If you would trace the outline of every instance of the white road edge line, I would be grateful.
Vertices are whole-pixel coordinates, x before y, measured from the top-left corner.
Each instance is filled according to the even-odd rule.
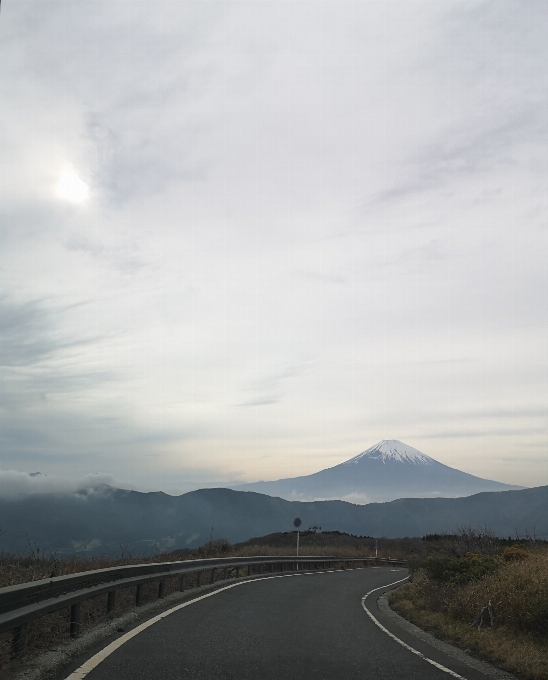
[[[178,605],[146,621],[130,631],[126,633],[90,658],[84,664],[67,676],[66,680],[82,680],[96,667],[106,658],[128,641],[150,626],[156,623],[167,616],[183,608],[224,591],[236,587],[263,580],[268,580],[276,578],[282,578],[307,575],[313,575],[323,573],[333,573],[333,571],[319,571],[306,573],[302,572],[289,574],[262,577],[231,584]]]
[[[427,657],[419,651],[408,645],[402,640],[397,637],[393,634],[380,623],[365,605],[365,601],[369,595],[376,591],[386,588],[392,585],[406,581],[409,577],[405,578],[387,585],[376,588],[370,591],[363,596],[361,603],[363,608],[370,618],[382,631],[409,651],[423,659],[440,670],[447,673],[455,678],[462,680],[466,680],[464,677],[444,666]]]

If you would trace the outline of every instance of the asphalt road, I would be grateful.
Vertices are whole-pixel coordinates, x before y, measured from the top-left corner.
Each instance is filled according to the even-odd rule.
[[[442,670],[395,641],[370,618],[362,606],[362,599],[366,593],[404,578],[407,572],[403,569],[368,568],[352,570],[297,575],[248,581],[184,607],[160,620],[125,642],[86,675],[86,680],[245,680],[348,680],[352,679],[399,680],[446,680],[456,675],[469,680],[485,680],[486,676],[422,642],[399,628],[378,610],[376,600],[387,588],[376,591],[364,603],[378,621],[401,640],[448,670]]]

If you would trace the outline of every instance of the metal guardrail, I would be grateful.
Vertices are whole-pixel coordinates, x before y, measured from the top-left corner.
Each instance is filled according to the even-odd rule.
[[[185,591],[185,575],[197,574],[197,587],[201,586],[204,572],[210,572],[210,583],[214,583],[218,571],[222,572],[223,580],[233,576],[239,577],[241,568],[247,568],[247,575],[251,575],[253,567],[258,567],[259,575],[266,566],[271,573],[277,567],[280,571],[306,569],[330,567],[334,564],[362,563],[405,564],[405,560],[381,558],[342,558],[334,556],[259,556],[261,557],[219,558],[122,566],[83,572],[0,588],[0,633],[13,630],[12,658],[20,657],[24,653],[28,624],[33,620],[55,611],[70,607],[69,631],[72,638],[80,634],[80,605],[82,601],[107,593],[106,611],[112,618],[114,614],[117,588],[136,587],[135,604],[141,607],[144,583],[158,582],[158,598],[164,598],[165,579],[179,576],[179,591]]]

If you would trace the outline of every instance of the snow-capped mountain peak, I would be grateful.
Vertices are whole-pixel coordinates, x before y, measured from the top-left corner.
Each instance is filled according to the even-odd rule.
[[[239,486],[241,490],[258,492],[290,500],[309,501],[337,499],[360,504],[384,502],[402,498],[458,497],[488,491],[502,491],[519,488],[514,486],[480,478],[450,467],[398,440],[384,440],[345,462],[308,475],[271,481],[257,482]]]
[[[412,447],[397,440],[382,440],[382,441],[342,464],[345,465],[356,464],[365,459],[374,459],[381,460],[384,464],[388,461],[394,461],[419,465],[428,465],[436,462],[435,460]]]

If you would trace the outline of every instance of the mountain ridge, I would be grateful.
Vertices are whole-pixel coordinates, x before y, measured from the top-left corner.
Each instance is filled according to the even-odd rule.
[[[358,505],[339,500],[310,502],[290,501],[261,494],[220,488],[198,490],[179,496],[170,496],[161,492],[147,493],[116,489],[104,485],[102,489],[72,494],[36,494],[15,500],[0,499],[0,549],[21,553],[39,549],[40,553],[121,554],[139,556],[186,547],[194,548],[209,540],[212,530],[215,538],[222,537],[234,542],[279,531],[291,531],[294,516],[302,517],[304,526],[320,526],[325,530],[336,530],[354,534],[393,538],[438,533],[454,533],[459,526],[488,527],[501,537],[530,534],[548,540],[548,486],[522,490],[485,492],[462,498],[405,498],[389,502]]]

